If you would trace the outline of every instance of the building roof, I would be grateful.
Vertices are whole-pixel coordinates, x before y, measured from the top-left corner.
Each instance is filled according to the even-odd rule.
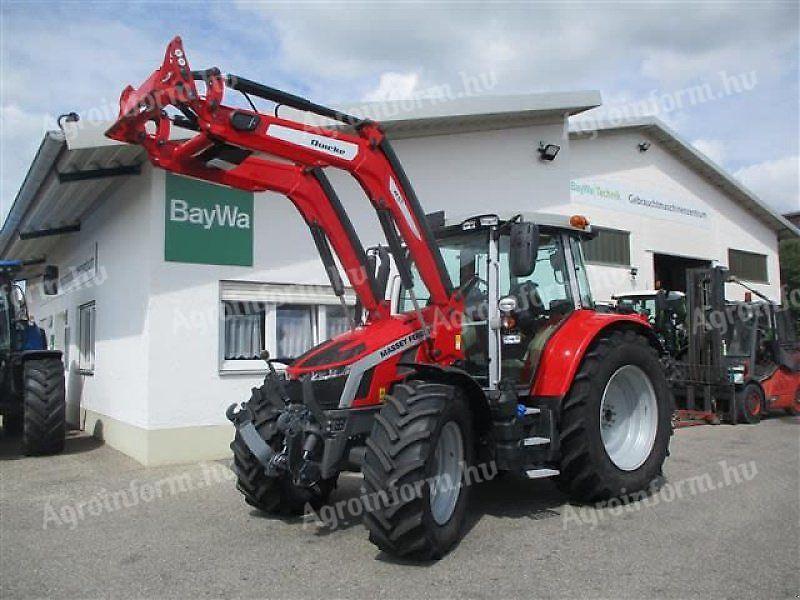
[[[763,202],[757,195],[747,188],[722,167],[717,164],[654,115],[645,117],[619,120],[612,125],[597,126],[592,122],[583,123],[579,122],[570,124],[570,136],[574,138],[589,137],[604,132],[641,131],[701,176],[775,231],[780,239],[800,237],[800,228]],[[592,123],[589,128],[586,123]]]
[[[64,132],[47,131],[0,232],[0,258],[44,258],[51,247],[60,239],[59,234],[20,240],[20,234],[75,228],[90,211],[147,160],[144,150],[138,146],[123,144],[105,137],[104,133],[111,123],[80,121],[76,123],[66,122]],[[344,109],[380,121],[392,138],[397,138],[518,127],[557,120],[599,106],[602,100],[598,91],[535,94],[497,97],[479,96],[450,99],[434,98],[392,102],[369,103]],[[282,106],[280,116],[305,120],[309,115]],[[178,129],[173,132],[175,137],[181,137],[185,133]]]
[[[783,215],[786,219],[795,225],[795,226],[800,227],[800,211],[796,211],[798,212],[793,212],[787,213]]]

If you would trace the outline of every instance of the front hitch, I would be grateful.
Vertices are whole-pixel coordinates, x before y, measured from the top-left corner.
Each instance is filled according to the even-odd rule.
[[[273,437],[272,446],[260,434],[254,423],[255,416],[248,404],[231,404],[226,411],[226,416],[233,424],[242,440],[270,477],[287,476],[296,486],[310,488],[319,484],[322,478],[321,458],[324,448],[322,430],[325,420],[324,412],[319,408],[307,383],[303,381],[304,403],[291,402],[282,379],[269,362],[270,367],[260,392],[267,402],[273,405],[278,415],[275,423],[282,448],[278,450]]]

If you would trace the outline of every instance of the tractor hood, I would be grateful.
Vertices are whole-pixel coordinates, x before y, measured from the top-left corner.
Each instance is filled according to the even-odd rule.
[[[303,375],[316,372],[342,369],[373,355],[381,361],[389,357],[416,346],[425,338],[415,318],[407,315],[398,315],[391,318],[361,326],[318,345],[296,359],[286,371],[290,379],[296,379]]]

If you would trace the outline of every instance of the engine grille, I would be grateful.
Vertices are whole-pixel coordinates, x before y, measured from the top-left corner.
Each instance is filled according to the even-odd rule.
[[[342,376],[324,380],[312,381],[312,387],[316,401],[323,410],[338,409],[339,402],[345,386],[347,375]],[[286,382],[286,389],[292,402],[303,403],[302,381],[298,380],[291,380]]]

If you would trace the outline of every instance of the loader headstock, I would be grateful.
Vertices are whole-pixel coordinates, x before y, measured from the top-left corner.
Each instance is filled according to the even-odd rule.
[[[190,69],[180,37],[176,36],[168,45],[163,63],[155,72],[137,88],[128,85],[123,91],[120,98],[120,112],[117,120],[106,132],[106,136],[119,141],[146,145],[154,143],[163,145],[170,137],[171,118],[165,110],[169,107],[174,107],[183,114],[183,124],[190,127],[196,125],[198,116],[206,111],[219,105],[224,91],[224,80],[218,69],[199,72]],[[195,80],[204,80],[206,84],[205,94],[201,97],[195,84]],[[156,127],[148,131],[148,123],[152,123]]]

